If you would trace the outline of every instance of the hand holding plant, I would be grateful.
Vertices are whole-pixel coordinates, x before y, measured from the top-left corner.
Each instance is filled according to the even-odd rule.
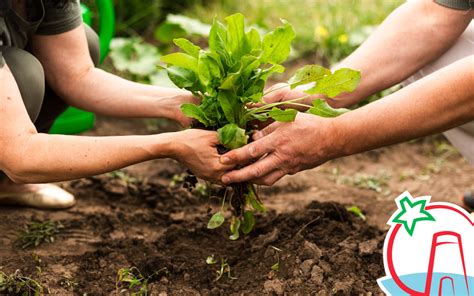
[[[185,104],[181,107],[183,113],[197,121],[196,127],[217,131],[220,144],[225,148],[221,152],[239,148],[247,144],[253,129],[252,121],[266,121],[270,118],[278,122],[293,122],[297,116],[297,110],[291,108],[283,110],[282,107],[290,105],[308,109],[308,113],[325,117],[334,117],[348,111],[333,109],[322,99],[314,100],[311,105],[304,102],[313,95],[318,94],[334,97],[341,93],[354,90],[360,79],[360,72],[349,69],[340,69],[334,72],[317,65],[308,65],[297,71],[287,84],[292,89],[304,84],[315,83],[301,97],[282,102],[276,102],[252,108],[247,107],[252,104],[262,104],[264,95],[269,95],[264,90],[267,79],[274,73],[282,73],[286,69],[281,65],[288,57],[291,50],[291,43],[295,36],[294,28],[284,20],[283,25],[268,33],[262,38],[256,29],[245,30],[244,16],[240,14],[235,14],[226,18],[227,26],[215,20],[212,25],[209,36],[209,49],[205,50],[183,38],[175,39],[175,44],[183,51],[164,56],[160,59],[167,64],[168,77],[179,87],[190,91],[202,100],[199,105]],[[264,208],[252,183],[232,183],[227,189],[223,201],[221,211],[215,214],[209,223],[208,228],[218,228],[224,221],[223,213],[228,201],[232,207],[231,230],[231,239],[237,239],[241,232],[247,235],[252,229],[255,222],[252,209],[263,212]]]

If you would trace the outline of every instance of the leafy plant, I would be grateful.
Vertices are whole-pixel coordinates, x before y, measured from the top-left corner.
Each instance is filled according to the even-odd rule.
[[[13,274],[7,274],[0,270],[0,295],[10,295],[33,296],[38,296],[43,294],[44,290],[39,282],[31,278],[22,275],[20,270],[16,270]]]
[[[267,80],[272,74],[285,72],[285,68],[281,65],[290,55],[291,43],[295,36],[294,28],[287,22],[283,20],[281,26],[263,36],[254,28],[246,31],[244,16],[238,13],[226,18],[227,26],[215,19],[211,27],[208,40],[209,48],[204,49],[183,38],[174,39],[174,43],[183,51],[164,56],[160,59],[168,65],[166,69],[170,80],[179,87],[190,91],[202,100],[199,105],[189,104],[182,105],[181,109],[185,115],[198,121],[194,126],[217,131],[223,152],[241,147],[247,144],[255,121],[266,121],[270,119],[283,122],[292,122],[296,117],[298,112],[294,109],[279,109],[285,105],[294,105],[308,108],[308,113],[324,117],[334,117],[350,111],[346,109],[333,109],[322,99],[314,100],[310,106],[301,102],[315,94],[323,95],[333,98],[343,92],[353,91],[359,83],[360,75],[358,71],[345,68],[333,72],[319,65],[309,65],[299,69],[287,84],[292,88],[305,84],[313,83],[312,87],[306,91],[306,96],[289,101],[273,103],[254,108],[248,106],[252,104],[263,103],[264,89]],[[230,219],[231,240],[239,239],[240,233],[247,234],[253,229],[255,222],[253,211],[264,212],[264,208],[252,183],[240,183],[229,186],[224,196],[221,210],[212,217],[208,225],[209,229],[217,228],[225,222],[226,199],[232,207],[232,215]]]
[[[19,234],[19,239],[22,245],[22,248],[35,247],[39,246],[41,243],[46,242],[50,243],[54,242],[55,235],[59,233],[64,227],[60,222],[55,222],[47,220],[42,222],[40,221],[33,221],[26,225],[24,231]]]
[[[227,263],[227,259],[222,258],[220,262],[220,267],[216,270],[215,271],[217,276],[216,277],[214,281],[216,281],[216,282],[220,280],[224,274],[228,274],[227,275],[228,278],[233,280],[237,279],[236,277],[232,276],[231,272],[231,268],[229,264]],[[210,265],[214,265],[218,262],[214,257],[214,255],[212,255],[206,258],[206,264]]]
[[[137,267],[132,267],[130,268],[123,268],[119,269],[117,273],[116,284],[116,294],[120,295],[124,294],[134,296],[145,296],[149,293],[148,286],[149,282],[154,276],[159,274],[163,272],[168,273],[167,268],[163,268],[155,272],[146,278]]]

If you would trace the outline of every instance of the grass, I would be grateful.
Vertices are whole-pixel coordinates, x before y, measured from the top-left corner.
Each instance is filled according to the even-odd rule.
[[[39,282],[31,278],[22,275],[19,269],[11,274],[7,274],[0,270],[0,295],[10,295],[33,296],[38,296],[43,294],[44,290]]]
[[[287,19],[295,28],[297,36],[294,44],[296,49],[302,54],[308,52],[317,52],[320,57],[326,57],[329,62],[334,62],[346,56],[358,46],[372,30],[374,26],[380,24],[389,13],[405,1],[401,0],[361,0],[357,1],[339,0],[326,1],[322,0],[303,0],[299,1],[287,0],[265,0],[243,1],[223,0],[210,3],[203,2],[193,6],[184,12],[185,15],[210,23],[215,16],[221,19],[228,15],[238,12],[243,13],[250,22],[264,29],[274,27],[280,24],[280,18]]]
[[[65,227],[59,222],[48,221],[33,221],[26,225],[24,230],[19,234],[19,240],[21,243],[22,248],[36,247],[45,242],[51,243],[54,242],[55,236]]]

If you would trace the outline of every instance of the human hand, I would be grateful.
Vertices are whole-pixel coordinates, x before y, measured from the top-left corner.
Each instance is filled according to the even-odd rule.
[[[232,166],[251,162],[253,159],[258,161],[243,168],[226,173],[221,180],[226,184],[248,181],[261,185],[272,185],[286,174],[294,174],[300,171],[316,167],[331,159],[341,155],[343,145],[338,144],[340,132],[335,127],[335,118],[323,118],[308,114],[299,113],[295,121],[286,123],[276,122],[258,132],[254,136],[255,141],[243,147],[229,152],[221,157],[221,163]]]
[[[188,117],[183,114],[181,110],[181,106],[186,103],[199,104],[200,100],[189,92],[184,91],[180,94],[168,97],[161,99],[161,105],[160,103],[161,108],[167,108],[167,113],[166,111],[167,116],[166,117],[179,123],[183,127],[189,127],[191,124],[193,119]]]
[[[219,160],[220,156],[217,150],[217,145],[219,145],[218,136],[216,132],[196,129],[190,129],[174,133],[172,140],[174,143],[172,151],[174,151],[172,157],[186,166],[198,177],[210,181],[219,182],[223,174],[233,168],[233,165],[224,165]]]

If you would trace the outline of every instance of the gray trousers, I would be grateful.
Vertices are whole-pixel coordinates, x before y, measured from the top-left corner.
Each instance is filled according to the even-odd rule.
[[[45,80],[44,70],[39,60],[26,50],[13,47],[4,46],[0,46],[4,58],[15,79],[20,91],[25,106],[31,120],[35,125],[38,131],[42,133],[47,133],[50,129],[57,117],[67,109],[68,105],[50,88]],[[90,55],[95,65],[98,65],[100,58],[100,49],[98,36],[91,28],[85,25],[85,32],[89,48]],[[5,178],[5,176],[0,170],[0,179]]]

